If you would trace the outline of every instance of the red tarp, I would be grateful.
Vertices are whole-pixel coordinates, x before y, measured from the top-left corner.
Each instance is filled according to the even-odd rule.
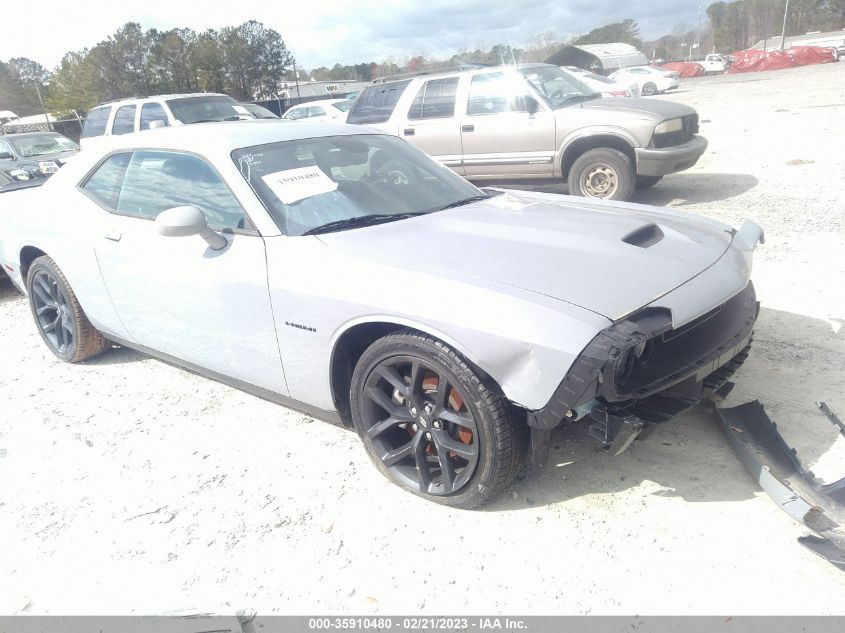
[[[809,46],[796,46],[784,51],[776,50],[767,52],[753,49],[735,52],[733,56],[735,60],[728,70],[729,73],[736,73],[773,70],[815,64],[832,62],[838,59],[835,49],[827,47]]]
[[[705,73],[704,67],[700,64],[693,62],[669,62],[659,67],[664,70],[677,72],[681,78],[686,78],[703,76]]]
[[[837,61],[838,57],[835,49],[830,47],[808,46],[792,46],[787,51],[796,66],[801,66],[814,64],[827,63]]]
[[[793,67],[793,62],[790,56],[786,52],[777,50],[765,52],[760,50],[751,49],[733,53],[734,61],[727,72],[733,74],[747,72],[773,70]]]

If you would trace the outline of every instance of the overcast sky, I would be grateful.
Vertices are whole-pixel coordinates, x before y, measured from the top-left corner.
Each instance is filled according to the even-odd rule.
[[[627,0],[509,0],[501,3],[494,0],[274,0],[254,2],[239,0],[208,0],[201,2],[182,0],[144,0],[140,2],[100,0],[43,0],[6,3],[1,18],[4,28],[0,42],[0,61],[19,56],[32,58],[52,70],[66,51],[90,48],[128,21],[140,22],[144,28],[167,29],[186,26],[198,31],[229,26],[254,18],[279,32],[303,69],[325,65],[358,63],[394,57],[397,61],[414,54],[443,57],[461,49],[487,48],[499,42],[519,46],[529,44],[537,34],[551,29],[562,38],[629,17],[638,20],[642,37],[653,38],[667,33],[680,21],[697,27],[699,2],[684,0],[651,0],[636,9]]]

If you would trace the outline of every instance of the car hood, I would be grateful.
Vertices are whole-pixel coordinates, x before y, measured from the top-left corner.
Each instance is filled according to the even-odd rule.
[[[545,295],[617,320],[650,303],[707,269],[723,255],[732,241],[731,228],[705,219],[639,205],[592,202],[573,197],[510,191],[490,199],[449,210],[375,226],[319,235],[319,239],[329,246],[371,260],[379,260],[388,266],[408,268],[458,279],[477,278]]]
[[[629,98],[616,100],[594,100],[583,102],[583,108],[593,110],[605,110],[610,114],[617,117],[622,114],[628,113],[639,118],[652,118],[656,121],[662,121],[668,119],[691,115],[697,113],[694,109],[685,105],[668,101],[639,98]],[[620,78],[613,81],[621,82]]]

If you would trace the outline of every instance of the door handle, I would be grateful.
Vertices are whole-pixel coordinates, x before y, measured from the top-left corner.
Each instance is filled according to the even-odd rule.
[[[411,136],[415,135],[415,131],[414,128],[405,128],[402,133],[406,136]]]
[[[462,125],[461,130],[463,132],[473,132],[474,130],[474,125],[472,124],[464,124],[466,125]]]
[[[116,242],[120,241],[122,237],[122,233],[117,230],[110,232],[105,235],[105,239]]]

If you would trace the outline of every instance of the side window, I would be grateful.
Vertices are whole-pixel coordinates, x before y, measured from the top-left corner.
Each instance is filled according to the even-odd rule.
[[[324,109],[319,106],[311,106],[308,109],[307,117],[312,117],[323,116],[326,114]]]
[[[91,196],[110,209],[116,208],[120,188],[123,177],[131,157],[131,151],[112,156],[100,165],[97,169],[87,180],[82,187]]]
[[[206,215],[209,226],[218,230],[251,228],[241,207],[219,175],[202,159],[190,155],[171,152],[138,150],[134,152],[127,168],[115,209],[118,213],[153,220],[163,211],[173,207],[188,205],[197,206]]]
[[[307,108],[297,108],[289,110],[287,113],[286,112],[283,118],[291,120],[297,120],[303,118],[307,112]]]
[[[168,123],[166,114],[160,103],[150,102],[142,105],[140,116],[140,130],[148,130],[150,127],[150,123],[154,121],[161,121],[165,127],[169,125]]]
[[[472,78],[467,109],[467,115],[479,115],[492,114],[515,111],[525,111],[525,92],[524,85],[518,77],[500,72],[476,75]]]
[[[102,107],[100,108],[95,108],[89,111],[86,117],[80,137],[85,138],[105,135],[106,127],[111,110],[111,107]]]
[[[432,80],[425,83],[417,94],[408,112],[408,119],[413,120],[435,118],[446,118],[454,116],[456,92],[459,78],[451,78]]]
[[[0,139],[0,154],[8,154],[12,156],[16,154],[13,149],[9,143],[5,141]]]
[[[116,113],[112,127],[112,135],[119,135],[134,132],[134,125],[136,106],[134,105],[120,107]]]

